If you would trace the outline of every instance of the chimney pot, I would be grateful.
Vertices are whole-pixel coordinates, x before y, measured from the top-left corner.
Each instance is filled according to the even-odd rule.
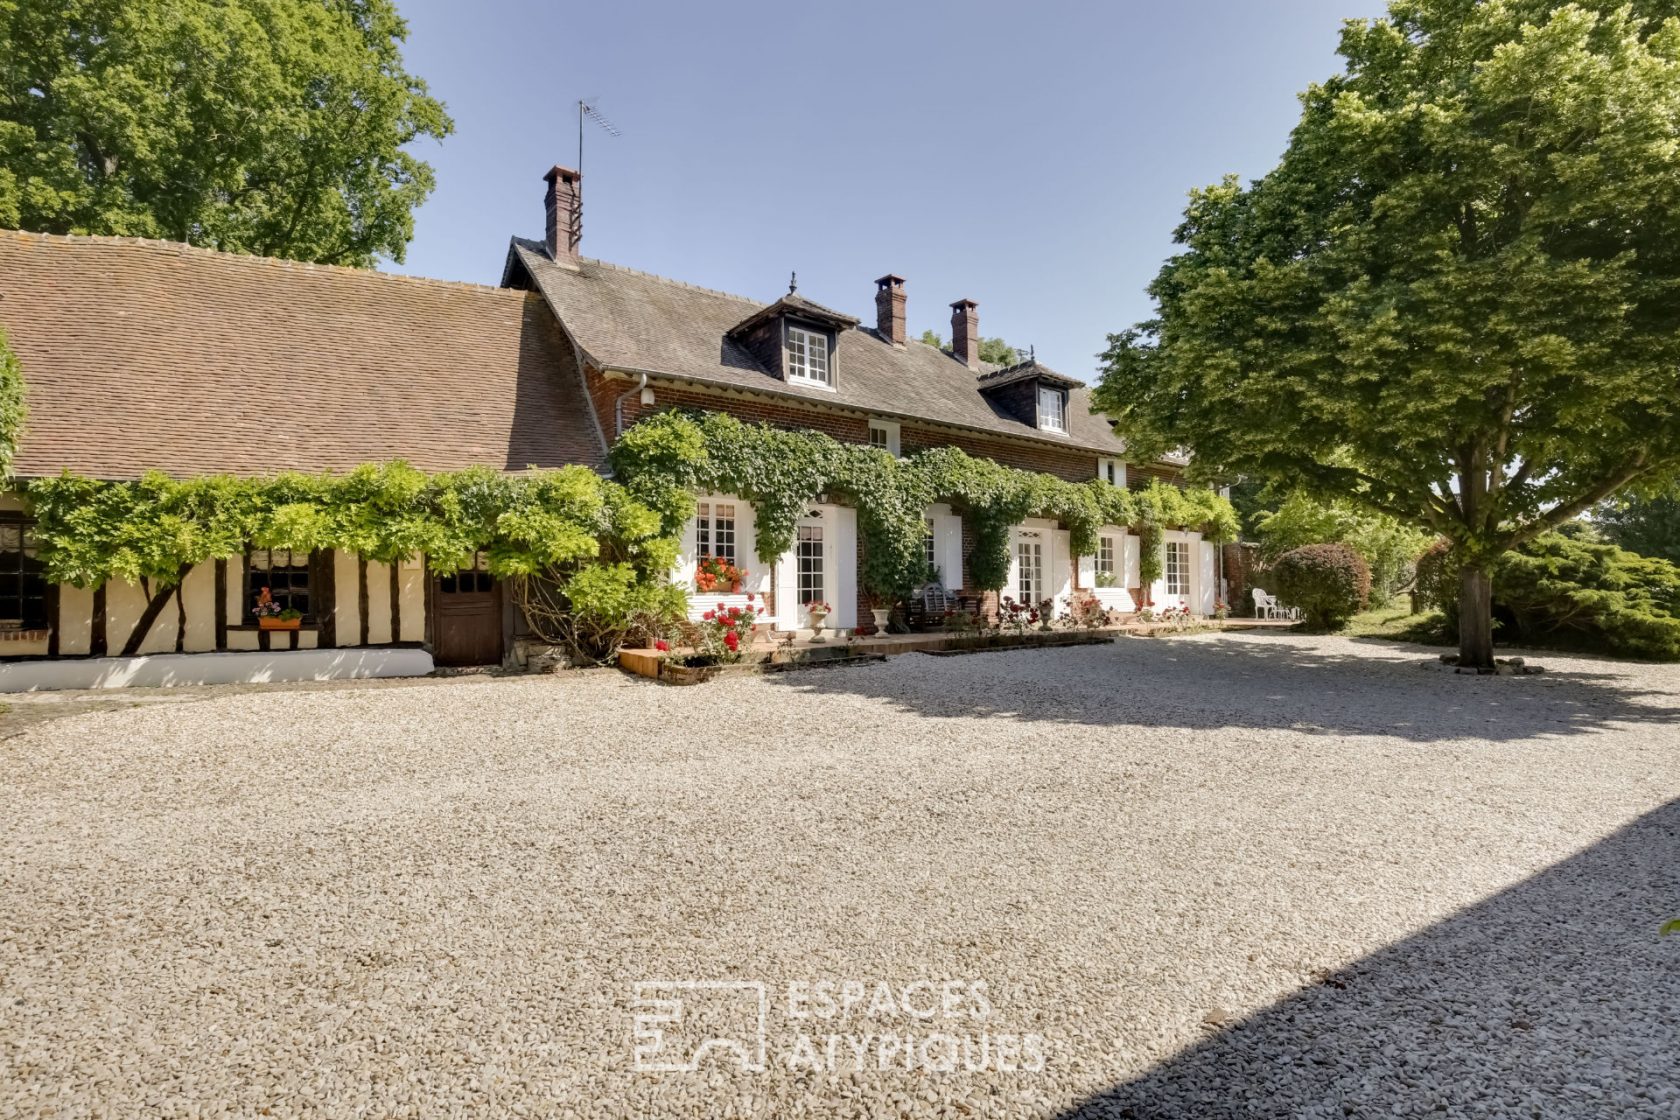
[[[545,175],[546,245],[552,259],[574,261],[578,258],[581,238],[581,172],[555,164]]]
[[[888,274],[876,280],[878,287],[876,300],[878,332],[895,347],[902,348],[906,345],[906,309],[907,301],[904,278],[893,274]]]
[[[952,347],[954,356],[972,371],[978,371],[980,366],[980,340],[976,302],[968,299],[962,299],[951,304],[952,312]]]

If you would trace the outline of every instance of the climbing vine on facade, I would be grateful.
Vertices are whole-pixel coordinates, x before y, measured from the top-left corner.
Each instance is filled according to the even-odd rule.
[[[1075,555],[1093,554],[1101,527],[1114,524],[1138,532],[1146,544],[1142,568],[1146,583],[1159,578],[1162,529],[1198,530],[1215,542],[1235,538],[1238,518],[1229,502],[1212,491],[1152,483],[1146,491],[1130,491],[1096,480],[1071,482],[1045,474],[1012,468],[945,446],[899,460],[881,449],[842,443],[818,432],[743,423],[725,413],[673,410],[645,419],[624,434],[610,453],[616,477],[644,505],[660,511],[666,531],[674,536],[693,513],[693,492],[730,493],[754,504],[758,559],[769,564],[792,548],[796,524],[811,502],[825,494],[856,507],[865,556],[862,580],[866,592],[886,599],[906,593],[924,578],[923,518],[928,505],[946,501],[962,511],[977,539],[965,571],[969,586],[996,591],[1008,581],[1010,530],[1031,516],[1055,519],[1067,526]]]
[[[4,329],[0,329],[0,478],[9,477],[26,416],[24,381],[20,363],[11,349]]]

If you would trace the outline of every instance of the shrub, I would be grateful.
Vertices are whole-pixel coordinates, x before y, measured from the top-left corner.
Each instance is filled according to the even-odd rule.
[[[1504,637],[1515,643],[1558,645],[1624,656],[1662,660],[1680,660],[1680,568],[1661,559],[1641,556],[1611,545],[1555,534],[1545,534],[1504,557],[1495,574],[1494,611]]]
[[[1264,560],[1273,560],[1289,551],[1312,543],[1345,543],[1361,556],[1372,573],[1371,605],[1383,606],[1413,578],[1413,562],[1428,538],[1427,534],[1383,515],[1363,511],[1347,501],[1323,503],[1298,492],[1290,494],[1275,511],[1260,517],[1258,528]]]
[[[1278,586],[1278,594],[1286,604],[1302,609],[1309,628],[1321,630],[1340,630],[1355,615],[1365,609],[1369,601],[1371,582],[1370,569],[1356,551],[1344,544],[1317,544],[1298,548],[1279,557],[1273,569],[1273,577]]]
[[[1545,533],[1502,557],[1493,573],[1493,611],[1501,641],[1508,644],[1551,645],[1616,655],[1680,661],[1680,567],[1656,558],[1642,556],[1571,532]],[[1418,561],[1418,588],[1421,600],[1445,613],[1449,634],[1457,636],[1458,565],[1446,541],[1431,546]]]

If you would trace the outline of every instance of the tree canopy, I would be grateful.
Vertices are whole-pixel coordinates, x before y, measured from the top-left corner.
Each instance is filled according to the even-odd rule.
[[[0,225],[52,233],[114,234],[175,240],[230,251],[367,267],[383,256],[401,261],[413,231],[412,213],[435,185],[431,167],[406,149],[420,137],[442,138],[454,127],[444,108],[403,65],[399,50],[407,31],[391,0],[175,0],[168,4],[99,0],[0,0]]]
[[[982,361],[1005,367],[1015,364],[1022,360],[1021,352],[1001,338],[981,338],[979,356]],[[924,331],[920,338],[923,343],[948,352],[952,349],[937,332],[930,329]]]
[[[1173,257],[1152,285],[1156,317],[1111,338],[1098,398],[1139,456],[1188,448],[1202,474],[1275,479],[1325,498],[1344,497],[1451,539],[1465,565],[1462,656],[1479,666],[1492,663],[1487,574],[1499,555],[1636,482],[1645,484],[1680,471],[1680,96],[1680,23],[1673,0],[1626,5],[1535,0],[1397,0],[1386,19],[1348,22],[1340,46],[1348,70],[1303,94],[1303,114],[1279,167],[1246,187],[1231,179],[1192,194]]]
[[[1680,497],[1668,496],[1645,497],[1629,496],[1604,506],[1594,514],[1594,522],[1613,543],[1626,550],[1649,557],[1660,558],[1680,565]]]

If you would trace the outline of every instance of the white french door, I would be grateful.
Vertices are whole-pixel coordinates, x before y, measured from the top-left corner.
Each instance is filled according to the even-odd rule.
[[[1016,544],[1016,563],[1015,596],[1019,603],[1036,607],[1045,597],[1045,554],[1044,541],[1040,530],[1023,530],[1018,533]]]

